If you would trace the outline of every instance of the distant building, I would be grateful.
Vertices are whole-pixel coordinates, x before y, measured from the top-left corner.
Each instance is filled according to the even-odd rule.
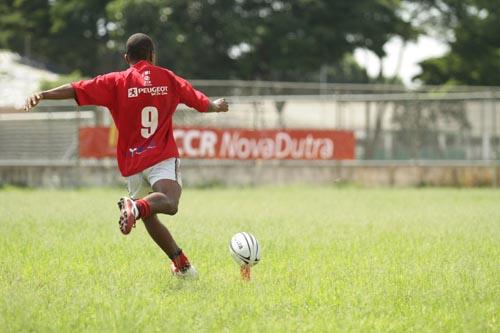
[[[38,90],[42,80],[55,80],[59,77],[55,73],[28,65],[19,54],[6,50],[0,50],[0,112],[4,112],[15,111],[23,107],[25,98],[30,94]]]

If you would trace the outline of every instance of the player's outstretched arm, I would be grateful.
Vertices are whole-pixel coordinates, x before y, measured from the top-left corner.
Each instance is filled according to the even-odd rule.
[[[207,112],[228,112],[229,109],[227,101],[223,98],[221,98],[210,102]]]
[[[69,84],[66,84],[50,90],[35,93],[26,99],[24,110],[28,111],[35,107],[43,99],[75,99],[75,92],[73,87]]]

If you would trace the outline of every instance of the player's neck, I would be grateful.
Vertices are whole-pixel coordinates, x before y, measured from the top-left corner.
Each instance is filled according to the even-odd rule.
[[[149,64],[153,65],[153,64],[151,60],[144,59],[140,59],[142,60],[134,61],[129,62],[129,67],[133,67],[134,66],[138,63],[144,61],[148,62]]]

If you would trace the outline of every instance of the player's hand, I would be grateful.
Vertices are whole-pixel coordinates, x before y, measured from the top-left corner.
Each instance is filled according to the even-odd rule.
[[[227,101],[223,98],[219,98],[221,99],[213,100],[215,101],[211,102],[211,106],[212,112],[228,112],[229,109]]]
[[[25,105],[24,108],[25,111],[29,111],[37,105],[43,97],[41,93],[35,93],[26,99]]]

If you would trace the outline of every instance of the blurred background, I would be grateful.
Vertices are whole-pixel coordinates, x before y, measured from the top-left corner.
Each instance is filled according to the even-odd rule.
[[[0,183],[24,186],[86,186],[123,184],[113,156],[117,133],[106,110],[93,107],[77,108],[74,102],[43,102],[34,113],[20,111],[25,97],[36,91],[107,72],[127,69],[123,57],[126,38],[136,32],[148,33],[156,43],[158,63],[189,79],[195,87],[211,97],[226,96],[231,104],[231,113],[221,115],[201,115],[181,105],[175,116],[176,138],[183,157],[184,183],[197,186],[302,183],[401,186],[497,186],[500,131],[500,2],[484,0],[356,0],[298,0],[294,1],[250,0],[163,1],[157,0],[3,0],[0,4]]]

